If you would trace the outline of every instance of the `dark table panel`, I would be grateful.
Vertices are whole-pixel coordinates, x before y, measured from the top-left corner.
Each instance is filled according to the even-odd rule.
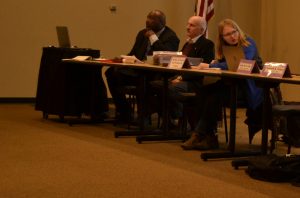
[[[100,57],[100,51],[98,50],[77,48],[67,48],[45,47],[43,50],[40,66],[40,68],[37,89],[35,109],[42,111],[45,115],[52,114],[62,116],[79,116],[84,113],[93,116],[101,116],[104,112],[108,111],[108,106],[107,91],[103,79],[102,80],[101,68],[71,63],[62,62],[62,59],[68,58],[72,58],[79,55],[91,56],[95,58]]]

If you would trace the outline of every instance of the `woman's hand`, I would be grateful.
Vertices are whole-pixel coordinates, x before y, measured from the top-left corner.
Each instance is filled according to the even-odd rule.
[[[192,69],[200,70],[209,68],[209,64],[205,63],[201,63],[197,66],[191,66]]]
[[[213,60],[212,59],[211,64],[215,64],[219,62],[217,60]]]

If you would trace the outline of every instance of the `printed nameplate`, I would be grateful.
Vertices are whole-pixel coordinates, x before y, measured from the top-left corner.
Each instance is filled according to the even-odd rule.
[[[74,59],[72,60],[83,61],[88,60],[92,60],[92,57],[90,56],[77,56],[71,59]]]
[[[237,72],[239,73],[248,74],[255,73],[259,73],[259,69],[257,65],[255,60],[251,60],[241,59],[241,60],[238,66]]]
[[[185,62],[186,58],[186,56],[172,56],[172,57],[168,66],[169,68],[180,69],[182,68]]]
[[[289,67],[287,63],[282,63],[270,62],[266,62],[264,65],[262,72],[262,75],[268,77],[280,78],[285,77],[291,77],[291,75]]]

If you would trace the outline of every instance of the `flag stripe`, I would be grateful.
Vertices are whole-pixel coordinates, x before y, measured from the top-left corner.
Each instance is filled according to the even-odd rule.
[[[199,0],[200,4],[199,13],[198,15],[200,16],[204,16],[205,6],[206,1],[204,0]]]
[[[197,15],[204,17],[206,20],[207,21],[208,21],[213,17],[214,13],[214,9],[213,0],[198,0],[197,3]]]

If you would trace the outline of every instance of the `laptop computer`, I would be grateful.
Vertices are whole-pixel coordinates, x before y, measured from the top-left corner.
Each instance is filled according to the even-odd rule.
[[[237,69],[239,65],[241,59],[245,59],[245,56],[242,47],[230,46],[223,46],[223,53],[225,57],[229,72],[230,71],[237,71]]]
[[[188,57],[187,58],[187,59],[189,63],[190,66],[196,66],[203,62],[203,58]]]
[[[203,59],[201,58],[191,57],[187,57],[185,62],[183,66],[183,68],[187,68],[188,69],[192,67],[190,66],[196,66],[203,62]]]
[[[68,30],[69,29],[65,26],[56,26],[57,37],[58,39],[59,47],[68,48],[72,47],[71,46]]]

